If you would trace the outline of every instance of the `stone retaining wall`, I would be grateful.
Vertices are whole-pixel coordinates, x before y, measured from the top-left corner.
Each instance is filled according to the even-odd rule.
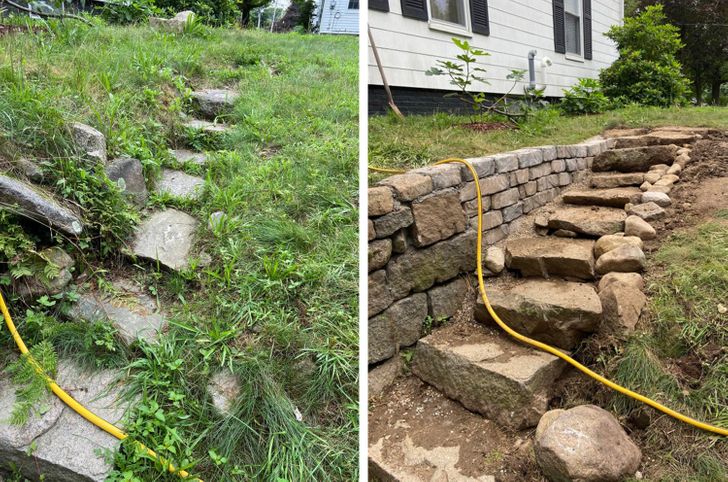
[[[466,167],[459,163],[417,169],[384,179],[368,190],[369,288],[369,364],[376,363],[391,357],[402,347],[414,344],[423,334],[423,324],[429,317],[434,320],[450,317],[461,304],[466,282],[457,275],[473,271],[477,223],[477,204],[474,181]],[[533,147],[469,160],[478,173],[484,209],[484,244],[490,245],[508,237],[511,222],[556,198],[562,189],[582,179],[589,171],[594,156],[612,147],[614,141],[596,138],[577,145]]]

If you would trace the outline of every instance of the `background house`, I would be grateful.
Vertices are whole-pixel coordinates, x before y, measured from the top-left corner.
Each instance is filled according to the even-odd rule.
[[[327,34],[348,34],[357,35],[359,32],[359,0],[321,0],[317,17],[318,18],[319,32]]]
[[[451,40],[452,36],[468,40],[472,44],[491,53],[481,66],[488,71],[486,76],[490,84],[480,89],[495,94],[506,92],[512,84],[506,77],[512,69],[528,69],[528,51],[536,50],[534,64],[537,85],[546,87],[546,97],[559,97],[581,77],[596,78],[600,70],[610,65],[618,56],[614,44],[603,35],[612,25],[622,23],[624,12],[623,0],[369,0],[369,25],[397,105],[403,112],[430,113],[436,110],[459,110],[463,107],[455,98],[443,99],[443,92],[455,89],[446,76],[426,76],[424,72],[434,65],[438,59],[453,58],[460,52]],[[369,113],[384,112],[386,104],[382,82],[370,45],[369,52]],[[525,82],[514,90],[517,95],[529,81],[527,74]]]

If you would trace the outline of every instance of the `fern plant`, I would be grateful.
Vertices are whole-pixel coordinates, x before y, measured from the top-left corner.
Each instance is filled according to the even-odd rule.
[[[9,365],[7,369],[16,387],[16,398],[10,418],[11,423],[17,425],[26,425],[34,411],[43,412],[43,403],[47,398],[50,392],[46,379],[46,375],[54,379],[57,366],[57,356],[50,342],[44,341],[30,348],[29,353],[23,355]]]

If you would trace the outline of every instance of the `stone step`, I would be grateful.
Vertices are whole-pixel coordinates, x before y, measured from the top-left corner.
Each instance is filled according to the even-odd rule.
[[[166,316],[158,307],[154,299],[148,295],[135,283],[126,279],[116,279],[111,282],[115,292],[113,295],[97,291],[81,292],[79,299],[69,310],[67,315],[70,319],[90,322],[101,321],[108,321],[116,328],[123,341],[128,345],[140,338],[153,343],[157,338],[158,334],[166,328],[167,324]]]
[[[212,119],[220,115],[228,113],[232,110],[237,100],[240,96],[240,93],[227,89],[206,89],[198,91],[192,92],[191,96],[195,103],[198,111],[206,117]]]
[[[621,137],[615,138],[616,142],[615,147],[619,149],[660,145],[668,145],[672,144],[680,146],[691,143],[702,137],[698,134],[684,131],[655,131],[648,134]]]
[[[601,189],[570,191],[563,194],[562,198],[563,202],[567,204],[600,206],[622,208],[629,203],[636,203],[640,202],[642,195],[642,191],[636,187],[620,187],[622,188]]]
[[[388,392],[386,396],[369,405],[368,462],[371,480],[416,482],[427,481],[476,482],[495,482],[493,475],[501,461],[489,459],[489,454],[502,452],[503,447],[513,447],[516,442],[516,435],[502,429],[495,423],[466,409],[458,403],[448,398],[435,388],[424,383],[413,375],[399,380]]]
[[[640,186],[644,181],[644,173],[615,173],[595,174],[591,176],[590,183],[591,187],[600,189],[633,186]]]
[[[198,152],[186,149],[179,149],[177,150],[171,150],[171,152],[176,161],[181,164],[192,164],[196,165],[203,166],[207,164],[207,157],[206,153]]]
[[[460,402],[467,408],[483,415],[505,427],[520,429],[535,426],[547,408],[552,386],[565,367],[565,362],[550,354],[538,351],[510,340],[504,335],[472,323],[461,323],[447,326],[420,340],[416,347],[411,370],[419,378],[443,391],[446,395]]]
[[[215,123],[209,121],[194,119],[183,124],[187,129],[207,135],[216,136],[229,132],[230,128],[227,124]]]
[[[100,482],[105,480],[114,466],[106,457],[105,451],[115,452],[119,449],[120,441],[88,422],[62,403],[55,395],[49,394],[42,412],[33,414],[25,426],[10,425],[8,419],[15,402],[15,388],[10,380],[0,376],[0,470],[14,466],[28,480],[44,480],[56,482]],[[125,404],[118,401],[119,389],[112,385],[118,374],[108,370],[91,374],[83,372],[70,362],[60,362],[56,381],[72,396],[95,413],[113,424],[119,424],[125,413]]]
[[[0,203],[11,206],[16,206],[21,213],[45,225],[64,232],[75,237],[83,232],[83,224],[81,218],[70,209],[54,199],[50,194],[37,187],[10,177],[0,174]]]
[[[204,190],[204,179],[187,174],[181,171],[170,169],[163,169],[159,180],[156,186],[156,192],[159,194],[165,194],[185,200],[196,200],[200,198]]]
[[[147,219],[138,227],[132,247],[132,252],[134,256],[155,261],[172,270],[180,270],[189,267],[194,235],[199,223],[195,218],[183,212],[173,209],[166,210],[155,213]]]
[[[627,215],[623,209],[619,209],[606,207],[566,207],[557,210],[549,216],[548,223],[548,227],[552,229],[560,229],[567,230],[590,237],[600,237],[604,235],[622,232],[624,228],[624,221]]]
[[[497,315],[510,327],[522,334],[560,348],[570,350],[575,348],[582,339],[599,328],[602,316],[602,307],[598,294],[592,284],[554,280],[529,279],[507,289],[497,288],[487,289],[488,298]],[[480,296],[478,296],[475,311],[476,320],[495,325]]]
[[[509,269],[518,270],[524,276],[537,276],[548,278],[553,276],[589,280],[594,279],[594,258],[593,253],[594,241],[590,240],[547,237],[535,237],[510,240],[506,242],[506,265]]]
[[[644,172],[648,170],[650,166],[657,164],[664,164],[671,165],[676,157],[677,147],[670,144],[670,146],[655,146],[615,149],[603,152],[594,157],[592,169],[595,172],[617,171],[622,172]]]

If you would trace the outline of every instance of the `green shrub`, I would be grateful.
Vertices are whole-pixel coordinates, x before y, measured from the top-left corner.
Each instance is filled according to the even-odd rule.
[[[155,5],[159,8],[165,10],[168,14],[173,15],[179,12],[187,10],[193,11],[198,16],[206,23],[214,25],[225,25],[234,22],[238,15],[239,11],[234,0],[155,0]]]
[[[160,10],[154,4],[154,0],[133,0],[133,1],[121,3],[106,4],[102,10],[102,17],[110,23],[125,25],[142,22],[151,16],[160,15]]]
[[[648,6],[638,17],[626,18],[623,26],[614,26],[605,34],[616,43],[620,56],[611,66],[600,73],[600,79],[605,95],[622,103],[638,103],[643,105],[666,106],[685,104],[690,82],[681,73],[681,66],[676,57],[678,51],[682,46],[678,28],[667,23],[662,5]]]
[[[564,97],[559,106],[561,110],[568,114],[596,114],[604,112],[610,108],[611,104],[609,100],[603,92],[600,82],[596,79],[582,78],[572,88],[564,91]]]

